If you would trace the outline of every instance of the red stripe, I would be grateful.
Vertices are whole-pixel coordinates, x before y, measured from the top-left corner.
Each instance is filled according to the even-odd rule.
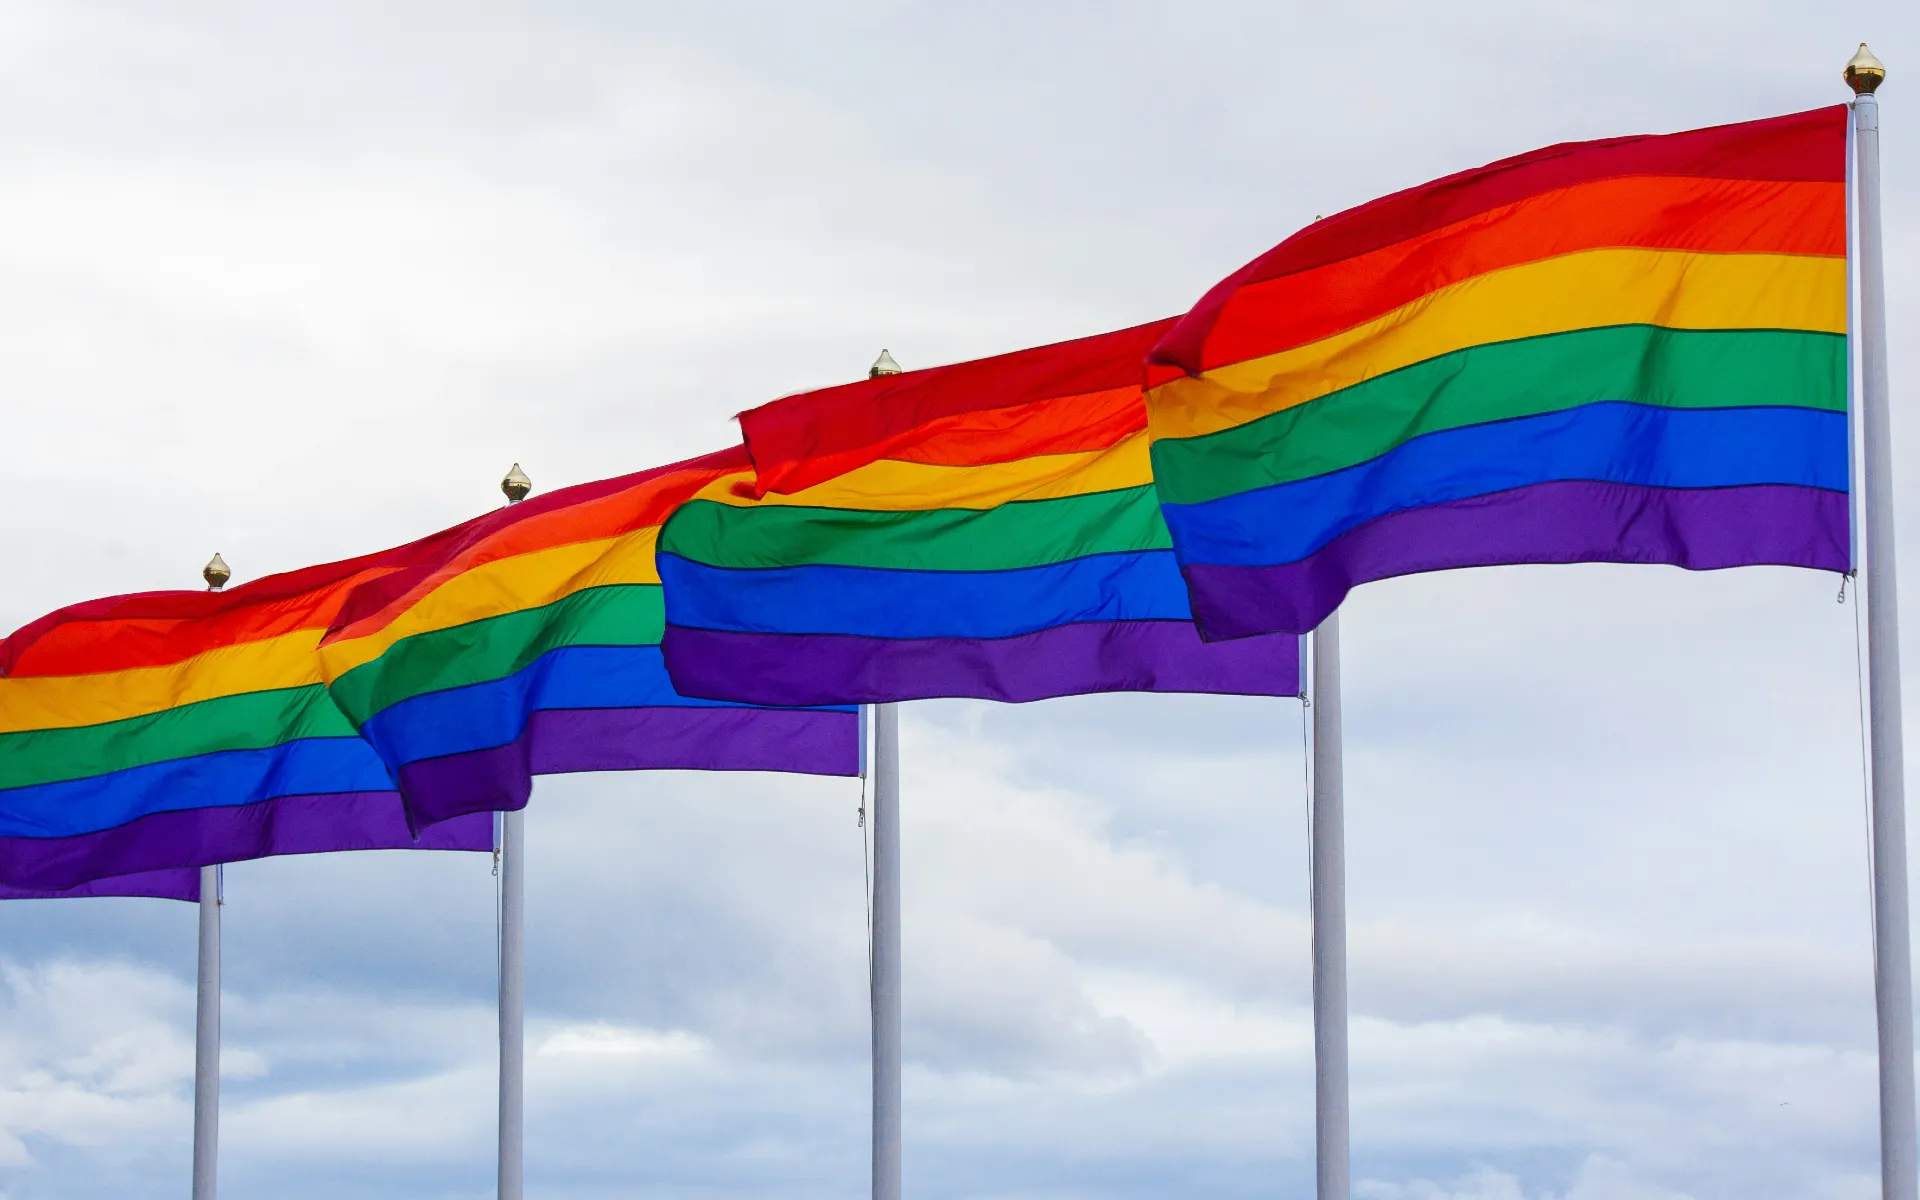
[[[377,618],[374,628],[386,622],[380,612],[479,562],[659,524],[685,496],[713,476],[750,465],[743,446],[627,476],[557,490],[399,547],[352,559],[264,577],[223,591],[161,591],[103,598],[72,605],[31,622],[0,643],[0,677],[79,675],[170,665],[216,649],[305,630],[329,630],[349,621]],[[693,473],[691,486],[673,486],[668,477]]]
[[[1556,145],[1427,183],[1374,201],[1309,226],[1213,287],[1152,351],[1152,361],[1161,368],[1195,374],[1217,361],[1209,345],[1213,329],[1232,296],[1249,285],[1303,272],[1370,253],[1537,195],[1601,180],[1636,176],[1844,183],[1847,107],[1839,105],[1781,117],[1667,135],[1650,135]]]
[[[744,446],[736,447],[622,477],[560,489],[481,516],[395,552],[405,556],[405,566],[355,590],[332,623],[325,640],[330,642],[364,636],[377,631],[418,600],[454,576],[493,561],[543,549],[617,535],[662,524],[673,510],[712,479],[750,465]]]
[[[952,466],[970,466],[1003,463],[1036,456],[1104,450],[1147,428],[1147,414],[1139,382],[1126,387],[940,419],[923,426],[888,447],[886,456],[889,460]]]
[[[173,664],[220,647],[273,637],[305,629],[324,629],[354,587],[396,569],[398,550],[263,577],[225,591],[158,591],[95,599],[66,607],[28,623],[0,644],[0,677],[79,675]]]
[[[1097,336],[791,396],[740,414],[740,420],[755,467],[757,494],[798,492],[879,458],[903,458],[920,438],[922,427],[945,418],[1072,397],[1085,397],[1140,385],[1144,355],[1174,323],[1169,319]],[[1016,452],[1005,442],[997,452],[1014,459],[1042,451]]]

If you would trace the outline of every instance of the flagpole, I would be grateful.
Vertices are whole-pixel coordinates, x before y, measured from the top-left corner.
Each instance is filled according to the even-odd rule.
[[[497,1177],[497,1200],[522,1200],[524,1177],[524,997],[525,902],[523,864],[525,849],[524,809],[503,812],[501,823],[498,1011],[499,1043]],[[532,484],[516,462],[500,485],[510,505],[520,502],[531,490]]]
[[[219,1078],[221,1022],[221,875],[219,866],[200,867],[195,1063],[194,1124],[192,1200],[215,1200],[217,1181],[217,1151],[219,1120]]]
[[[874,705],[874,797],[872,818],[874,850],[871,991],[872,1019],[872,1200],[901,1200],[901,1093],[902,1043],[899,797],[898,704]]]
[[[902,1115],[901,876],[900,865],[898,704],[882,703],[873,705],[874,721],[872,838],[873,842],[872,955],[870,971],[872,1101],[871,1200],[900,1200],[902,1188]],[[885,349],[869,370],[869,379],[900,373],[901,369]]]
[[[1339,620],[1338,612],[1329,615],[1312,635],[1312,809],[1310,820],[1312,972],[1315,1066],[1316,1167],[1316,1200],[1349,1200],[1350,1186],[1347,975]]]
[[[221,1015],[221,938],[222,874],[219,865],[204,865],[200,868],[193,1129],[192,1200],[215,1200],[217,1189]],[[231,577],[231,570],[218,552],[201,572],[210,592],[218,592]]]
[[[524,851],[524,810],[504,812],[502,822],[499,1011],[498,1200],[521,1200],[523,1192],[524,1132],[524,879],[521,868]]]
[[[1868,678],[1876,1008],[1877,1012],[1882,1200],[1916,1200],[1915,1084],[1899,646],[1882,230],[1877,89],[1886,71],[1863,43],[1843,74],[1856,96],[1853,106],[1858,249],[1860,392],[1864,462],[1865,595],[1868,608]]]

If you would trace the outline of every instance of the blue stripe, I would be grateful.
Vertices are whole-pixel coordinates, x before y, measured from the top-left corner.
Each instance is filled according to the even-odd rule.
[[[1715,488],[1761,484],[1798,485],[1842,492],[1849,486],[1846,414],[1793,407],[1689,410],[1606,402],[1548,414],[1441,432],[1414,439],[1368,462],[1340,471],[1194,504],[1165,504],[1162,508],[1183,563],[1263,567],[1302,560],[1347,530],[1395,512],[1555,481],[1594,481],[1671,488]]]
[[[976,572],[916,571],[821,565],[765,569],[715,568],[667,553],[657,554],[669,626],[758,633],[840,634],[881,638],[1002,639],[1071,624],[1112,621],[1192,620],[1186,589],[1171,550],[1093,556],[1033,568]]]
[[[145,765],[103,775],[0,791],[0,837],[59,838],[111,829],[152,813],[237,806],[284,796],[392,790],[396,785],[370,746],[358,738],[313,738],[264,749],[228,751]]]
[[[742,706],[681,696],[672,688],[658,646],[573,646],[552,650],[513,675],[498,680],[412,697],[379,712],[361,730],[384,760],[395,765],[504,745],[518,739],[532,712],[544,710],[691,707],[737,708]],[[835,710],[853,713],[852,705]]]

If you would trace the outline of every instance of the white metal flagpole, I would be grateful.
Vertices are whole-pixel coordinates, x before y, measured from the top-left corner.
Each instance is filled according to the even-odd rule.
[[[1856,95],[1853,107],[1858,253],[1858,336],[1864,471],[1865,596],[1868,608],[1868,679],[1876,1009],[1878,1032],[1882,1200],[1916,1200],[1915,1082],[1896,573],[1878,127],[1876,90],[1886,71],[1863,43],[1843,74]]]
[[[209,865],[200,868],[196,1018],[194,1118],[192,1177],[192,1200],[215,1200],[217,1185],[217,1150],[219,1123],[219,1078],[221,1022],[221,868]]]
[[[901,1114],[902,1040],[899,797],[898,704],[874,705],[874,794],[872,820],[874,852],[871,989],[872,1027],[872,1200],[901,1200]]]
[[[1312,635],[1312,806],[1310,834],[1312,969],[1316,1102],[1316,1195],[1319,1200],[1350,1200],[1347,974],[1339,621],[1337,611],[1327,617]]]
[[[872,1101],[871,1200],[900,1200],[902,1187],[902,1108],[901,881],[900,858],[898,704],[882,703],[873,705],[874,722],[872,835],[873,839],[872,957],[870,969]],[[869,370],[869,379],[900,373],[901,369],[885,349]]]
[[[219,865],[203,865],[200,869],[200,885],[196,997],[195,1079],[193,1121],[192,1200],[215,1200],[217,1189],[221,1015],[221,939],[222,873]],[[219,591],[231,577],[231,570],[217,552],[201,571],[209,591]]]
[[[499,1038],[497,1193],[499,1200],[522,1200],[524,1179],[524,1001],[525,893],[524,889],[525,809],[503,812],[501,824],[498,1024]],[[516,462],[500,485],[510,504],[517,503],[531,492],[532,483]]]
[[[499,959],[499,1003],[498,1200],[522,1200],[523,1188],[524,1136],[524,878],[522,873],[524,850],[524,810],[503,813],[501,859],[501,909]]]

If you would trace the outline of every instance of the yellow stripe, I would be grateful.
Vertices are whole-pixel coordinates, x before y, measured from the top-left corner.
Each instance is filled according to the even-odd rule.
[[[613,584],[658,584],[659,578],[654,556],[658,526],[606,539],[569,544],[497,560],[454,576],[374,633],[361,638],[331,643],[320,650],[321,667],[329,680],[337,679],[352,669],[374,659],[405,637],[552,603],[582,589]]]
[[[0,680],[0,733],[84,726],[142,716],[190,703],[250,692],[310,685],[321,682],[314,651],[323,631],[302,630],[284,635],[212,650],[179,664],[75,676],[10,677]]]
[[[1199,378],[1182,378],[1156,388],[1148,396],[1151,432],[1154,439],[1192,437],[1234,427],[1398,369],[1471,346],[1603,326],[1647,323],[1675,329],[1785,329],[1845,333],[1846,271],[1844,259],[1809,256],[1698,253],[1619,248],[1585,251],[1483,274],[1439,290],[1358,327],[1300,347],[1209,370]]]
[[[735,506],[782,505],[873,511],[914,511],[946,508],[991,509],[1010,502],[1054,499],[1140,486],[1152,480],[1144,431],[1102,450],[1030,457],[1006,463],[960,466],[883,460],[868,464],[826,482],[790,495],[771,494],[759,500],[734,494],[733,484],[751,477],[751,472],[728,476],[704,488],[697,497]]]

